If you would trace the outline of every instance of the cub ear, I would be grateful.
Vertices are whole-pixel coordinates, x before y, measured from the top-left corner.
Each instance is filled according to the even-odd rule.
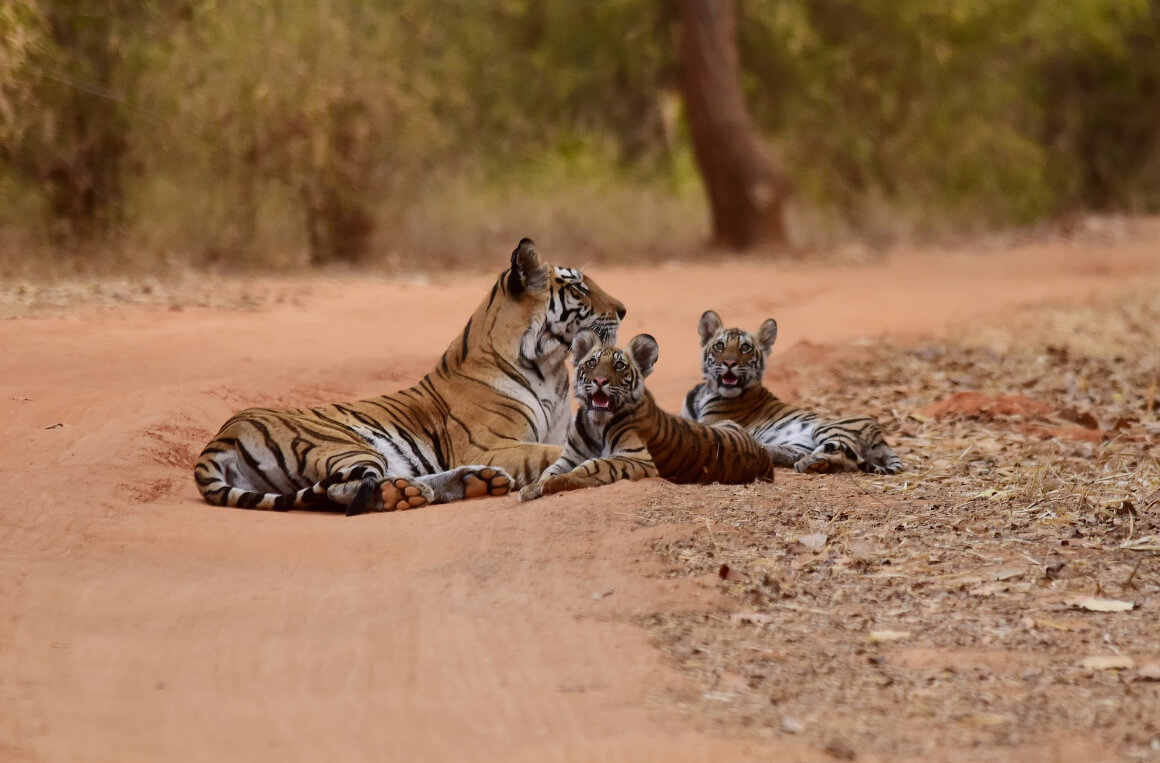
[[[643,377],[647,377],[652,372],[659,355],[659,347],[656,341],[650,334],[640,334],[633,338],[629,344],[628,349],[629,355],[640,371]]]
[[[723,328],[723,324],[718,314],[711,310],[703,312],[698,325],[698,329],[702,347],[708,344],[711,339]]]
[[[536,293],[544,290],[548,287],[549,274],[548,267],[540,258],[536,250],[534,242],[529,238],[523,238],[512,253],[510,269],[507,282],[508,291],[514,296],[518,297],[527,292]]]
[[[768,354],[771,348],[776,341],[778,328],[775,320],[771,318],[763,322],[758,332],[758,341],[764,354]]]
[[[577,333],[572,342],[571,348],[572,352],[573,362],[577,365],[592,352],[593,349],[601,345],[600,337],[593,331],[589,329],[583,329]]]

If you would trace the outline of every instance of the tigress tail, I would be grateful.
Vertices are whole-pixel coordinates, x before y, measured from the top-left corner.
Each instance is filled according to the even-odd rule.
[[[381,478],[371,469],[364,467],[355,467],[356,474],[345,470],[331,475],[326,479],[292,493],[266,493],[238,488],[226,482],[218,464],[211,458],[202,458],[195,467],[195,479],[201,493],[207,502],[217,506],[263,510],[286,511],[293,509],[338,509],[343,507],[328,494],[328,489],[336,484],[357,481],[357,488],[352,499],[345,507],[345,512],[348,517],[363,513],[372,507]]]

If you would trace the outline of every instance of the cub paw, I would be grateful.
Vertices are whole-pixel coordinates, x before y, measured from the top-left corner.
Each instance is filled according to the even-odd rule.
[[[501,496],[506,495],[512,490],[513,480],[504,470],[493,467],[484,467],[470,470],[463,475],[464,497],[470,499],[488,496]]]
[[[434,497],[430,489],[423,485],[413,482],[406,478],[386,478],[381,486],[383,505],[384,511],[406,510],[420,508],[433,502]]]
[[[538,499],[543,495],[541,483],[530,484],[521,489],[518,495],[518,502],[522,503]]]
[[[806,474],[816,474],[827,473],[831,471],[836,471],[831,462],[825,455],[812,455],[801,458],[794,465],[795,472]]]
[[[565,474],[561,475],[555,475],[544,481],[542,485],[542,495],[547,495],[586,488],[591,486],[588,482],[570,475]]]
[[[519,496],[519,501],[524,502],[552,494],[592,487],[591,483],[582,479],[566,474],[549,477],[522,489]]]

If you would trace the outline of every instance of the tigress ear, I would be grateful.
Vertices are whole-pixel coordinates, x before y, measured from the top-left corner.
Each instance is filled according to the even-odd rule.
[[[509,293],[517,297],[521,296],[526,292],[539,292],[545,290],[548,285],[548,266],[542,262],[536,250],[534,242],[529,238],[522,238],[512,255],[507,285]]]
[[[764,354],[768,354],[770,350],[776,341],[778,329],[776,321],[771,318],[764,321],[758,332],[758,341]]]
[[[659,355],[659,347],[655,339],[650,334],[641,334],[634,337],[629,344],[628,349],[629,355],[640,371],[643,377],[647,377],[652,372]]]
[[[711,310],[703,312],[698,325],[698,329],[701,341],[701,345],[704,346],[723,328],[723,324],[718,314]]]
[[[583,329],[577,333],[572,342],[571,349],[574,364],[579,364],[593,349],[601,344],[600,337],[593,331],[589,329]]]

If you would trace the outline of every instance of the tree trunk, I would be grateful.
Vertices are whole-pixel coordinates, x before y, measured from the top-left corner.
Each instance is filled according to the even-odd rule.
[[[737,44],[737,17],[735,0],[681,0],[678,48],[682,87],[695,157],[705,185],[712,212],[713,244],[740,250],[761,244],[788,245],[784,220],[784,206],[790,190],[787,180],[779,173],[746,108],[740,82],[740,68]]]

